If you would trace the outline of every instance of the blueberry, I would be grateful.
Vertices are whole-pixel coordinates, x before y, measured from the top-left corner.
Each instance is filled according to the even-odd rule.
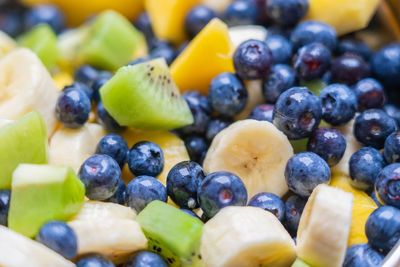
[[[248,94],[246,89],[244,85],[240,79],[236,75],[232,73],[225,72],[215,77],[211,82],[208,93],[208,100],[212,109],[219,113],[222,117],[232,117],[237,114],[243,110],[246,104],[248,98]]]
[[[258,40],[250,39],[240,44],[236,50],[233,57],[233,61],[235,70],[238,76],[243,79],[248,80],[260,79],[264,77],[269,73],[272,66],[273,61],[272,54],[266,43]]]
[[[162,172],[164,165],[164,155],[162,149],[156,144],[152,142],[146,141],[142,141],[137,143],[129,150],[127,162],[130,170],[135,176],[142,175],[156,176]]]
[[[326,73],[322,76],[321,81],[328,85],[329,84],[331,83],[331,78],[332,74],[331,71],[326,71],[328,72],[324,72]]]
[[[212,119],[208,125],[206,132],[206,137],[207,141],[211,142],[218,133],[229,126],[231,123],[231,121],[218,118],[214,119]]]
[[[309,0],[267,0],[267,14],[276,24],[286,26],[291,26],[297,24],[306,14],[309,8]]]
[[[138,213],[142,210],[151,202],[155,200],[159,200],[165,202],[167,201],[167,194],[165,186],[157,179],[151,176],[143,175],[136,177],[127,184],[125,196],[127,205]]]
[[[127,143],[123,137],[117,134],[111,133],[113,134],[108,134],[103,137],[99,142],[96,148],[96,154],[105,154],[110,156],[115,160],[116,160],[120,167],[122,168],[126,161],[127,155],[129,148]]]
[[[174,49],[171,45],[163,44],[165,45],[159,45],[155,47],[150,51],[149,56],[152,58],[158,58],[160,57],[165,59],[169,66],[176,57],[176,53]]]
[[[296,26],[291,34],[291,40],[293,44],[295,52],[299,48],[306,45],[311,43],[318,42],[324,44],[328,49],[332,51],[336,48],[337,42],[337,34],[334,28],[327,24],[321,23],[323,22],[308,20],[310,21],[305,21],[300,23]]]
[[[195,37],[213,18],[218,17],[217,13],[212,9],[209,7],[202,5],[198,5],[193,8],[186,14],[185,21],[185,25],[186,31],[191,38]]]
[[[118,203],[116,204],[124,205],[125,203],[125,193],[126,187],[125,182],[121,179],[119,182],[117,189],[117,191],[109,198],[103,201],[107,202]]]
[[[358,111],[362,112],[367,109],[374,108],[383,108],[385,103],[385,95],[383,87],[381,83],[376,80],[372,78],[367,78],[362,80],[361,80],[355,85],[354,90],[357,96],[358,102]]]
[[[400,44],[394,43],[395,44],[390,44],[375,52],[371,59],[371,68],[374,75],[381,81],[386,85],[396,86],[400,85]]]
[[[285,219],[284,224],[286,228],[292,236],[296,236],[299,223],[305,204],[306,206],[307,198],[304,198],[297,195],[292,195],[286,200],[285,205]]]
[[[390,104],[388,104],[384,106],[384,108],[385,112],[390,116],[396,121],[398,126],[400,125],[400,110],[397,106]]]
[[[277,25],[269,25],[267,28],[268,33],[267,38],[277,35],[282,36],[286,38],[288,38],[289,41],[292,32],[292,28],[288,27],[284,27]],[[290,42],[292,46],[293,49],[293,45],[292,42]],[[263,1],[267,2],[265,0]],[[292,51],[293,53],[293,50]]]
[[[203,211],[208,218],[212,218],[218,211],[224,207],[229,206],[245,206],[247,202],[247,191],[245,185],[239,177],[232,173],[224,171],[219,171],[207,175],[204,180],[201,181],[199,185],[197,194],[198,196],[198,200]]]
[[[280,63],[287,63],[291,61],[293,51],[293,47],[291,43],[285,36],[279,35],[272,35],[271,37],[269,34],[265,41],[270,50],[272,54],[273,61],[275,64]]]
[[[1,10],[0,13],[0,30],[4,32],[12,37],[16,37],[23,32],[23,24],[22,20],[21,15],[19,12],[7,10]]]
[[[189,41],[187,41],[183,43],[178,47],[176,52],[177,56],[181,54],[187,47],[189,45]]]
[[[342,40],[338,43],[336,53],[337,51],[338,55],[342,55],[348,53],[355,54],[361,56],[365,60],[369,60],[370,57],[372,53],[370,49],[366,43],[363,40],[354,38],[348,38]]]
[[[383,206],[381,202],[379,201],[377,196],[375,190],[372,190],[371,195],[370,193],[370,197],[374,200],[375,204],[379,207]]]
[[[98,122],[107,130],[112,132],[116,132],[120,131],[124,129],[124,127],[120,126],[117,121],[113,118],[105,108],[102,101],[100,101],[97,105],[97,112]]]
[[[191,136],[186,138],[185,137],[184,141],[187,151],[191,160],[200,163],[198,164],[202,164],[203,161],[208,148],[206,140],[202,137],[198,136]]]
[[[290,66],[282,64],[277,64],[272,67],[272,72],[264,78],[263,83],[262,90],[264,98],[268,103],[275,103],[281,94],[281,93],[294,86],[296,81],[296,76],[294,72]]]
[[[73,89],[77,89],[82,91],[86,94],[90,101],[93,99],[94,93],[91,87],[90,87],[83,83],[79,82],[75,82],[71,84],[66,86],[62,89],[62,92],[66,92],[68,90]]]
[[[191,210],[199,207],[197,200],[197,191],[199,183],[205,178],[206,174],[198,163],[191,161],[184,161],[177,164],[169,171],[166,182],[167,186],[167,192],[169,196],[180,208],[189,209]]]
[[[125,267],[168,267],[168,265],[163,259],[161,256],[155,253],[147,251],[138,251],[133,254],[127,262],[122,266]]]
[[[349,85],[353,85],[362,79],[368,77],[370,74],[370,67],[368,63],[364,61],[364,59],[360,56],[352,54],[345,54],[339,57],[338,57],[333,61],[331,69],[332,77],[332,82],[343,83]]]
[[[200,220],[202,220],[196,213],[191,210],[186,209],[182,209],[182,207],[180,210],[186,213],[191,216]]]
[[[287,135],[289,139],[302,139],[310,136],[313,131],[317,128],[321,120],[322,114],[322,107],[321,100],[312,92],[305,87],[294,87],[282,93],[277,100],[274,110],[273,122],[276,127]]]
[[[134,22],[134,26],[139,30],[145,35],[146,40],[150,40],[154,38],[154,34],[149,16],[147,12],[143,12],[139,14]]]
[[[362,190],[368,190],[372,189],[375,183],[376,178],[379,173],[385,165],[384,159],[383,158],[379,151],[374,148],[370,147],[363,147],[357,151],[350,157],[349,164],[349,171],[351,180],[351,184],[356,188]]]
[[[26,31],[30,29],[39,24],[46,23],[57,33],[61,32],[64,28],[66,23],[65,22],[65,18],[64,14],[60,9],[53,5],[41,5],[31,9],[25,13],[24,20],[24,27]]]
[[[375,189],[378,200],[382,203],[386,205],[390,205],[399,208],[400,206],[400,163],[395,163],[388,165],[382,169],[379,173],[376,178],[375,185]]]
[[[57,221],[49,221],[43,225],[41,227],[36,237],[36,240],[41,243],[60,254],[67,259],[72,259],[76,257],[77,253],[77,237],[73,229],[64,222],[62,221]]]
[[[109,81],[111,77],[107,75],[98,75],[93,81],[91,85],[91,87],[93,91],[93,99],[95,102],[99,102],[100,100],[100,96],[99,91],[101,87]]]
[[[354,134],[357,140],[367,146],[371,146],[375,148],[380,149],[384,147],[384,143],[387,137],[396,130],[397,126],[395,120],[388,115],[387,113],[380,109],[369,109],[364,111],[356,117],[354,125]]]
[[[96,79],[99,74],[99,70],[89,65],[83,65],[78,69],[76,70],[74,75],[75,81],[80,82],[88,86],[91,86],[93,81]]]
[[[322,103],[322,118],[328,123],[336,126],[345,124],[350,121],[354,117],[357,110],[357,99],[356,95],[352,89],[347,86],[343,84],[331,84],[322,90],[320,94],[320,98]]]
[[[229,26],[246,25],[251,25],[256,23],[258,16],[258,12],[257,7],[253,2],[244,0],[237,0],[229,4],[224,13],[224,17],[226,22]]]
[[[89,254],[85,256],[84,256],[77,261],[77,267],[115,267],[115,265],[109,260],[103,256],[99,254]]]
[[[272,22],[271,21],[267,13],[266,7],[267,1],[263,0],[248,0],[248,1],[253,3],[256,7],[258,11],[257,19],[256,23],[260,25],[268,25]]]
[[[91,110],[91,103],[89,98],[83,90],[75,88],[71,88],[61,93],[57,100],[56,107],[56,115],[58,119],[62,125],[68,128],[80,128],[86,123],[89,118],[89,114]]]
[[[367,220],[365,227],[365,232],[368,239],[369,244],[375,249],[386,254],[395,245],[398,240],[400,236],[400,211],[396,208],[389,206],[384,206],[377,209],[370,214]]]
[[[109,198],[114,195],[118,188],[119,182],[121,178],[121,170],[117,162],[111,157],[107,155],[101,154],[96,154],[86,159],[80,168],[78,175],[84,184],[86,191],[86,195],[89,199],[96,200],[104,200]]]
[[[255,195],[249,200],[248,205],[249,206],[258,207],[270,212],[276,216],[281,222],[283,222],[285,214],[285,205],[281,199],[276,195],[272,193],[269,193],[265,192],[263,193],[259,193]]]
[[[270,104],[262,104],[257,106],[253,109],[248,117],[248,119],[252,119],[262,121],[268,121],[272,123],[273,118],[273,114],[274,106]]]
[[[300,48],[295,59],[294,64],[294,68],[297,76],[300,80],[307,81],[318,79],[322,77],[329,68],[331,63],[331,54],[330,50],[320,43],[312,43]]]
[[[389,135],[385,141],[383,154],[385,159],[388,164],[400,162],[400,132],[393,132],[393,133]]]
[[[0,225],[2,225],[7,226],[8,212],[9,212],[10,198],[11,191],[7,189],[1,189],[0,192]]]
[[[331,177],[331,173],[328,164],[321,157],[316,154],[312,152],[304,152],[293,155],[288,161],[285,170],[285,175],[286,181],[290,190],[303,197],[307,197],[310,196],[314,188],[320,184],[324,183],[327,184],[329,183]]]
[[[339,130],[323,127],[318,129],[313,133],[309,139],[307,146],[307,150],[315,153],[326,161],[330,167],[334,166],[339,163],[343,156],[345,152],[346,148],[346,140]]]
[[[372,267],[379,266],[382,261],[384,257],[382,254],[376,251],[367,244],[356,244],[347,248],[345,257],[343,265],[343,267]]]
[[[210,120],[211,109],[208,102],[207,97],[203,95],[197,91],[187,91],[181,95],[187,103],[190,109],[193,116],[194,120],[193,124],[184,127],[179,130],[185,135],[198,134],[204,134],[206,130]]]
[[[127,64],[127,65],[131,66],[145,62],[152,60],[152,58],[148,57],[144,57],[146,58],[138,58],[134,60]]]

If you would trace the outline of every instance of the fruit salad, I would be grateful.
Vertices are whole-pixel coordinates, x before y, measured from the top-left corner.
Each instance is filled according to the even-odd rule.
[[[383,0],[104,0],[89,1],[64,0],[0,0],[0,151],[0,227],[0,267],[190,267],[399,267],[400,263],[400,21],[397,1]]]

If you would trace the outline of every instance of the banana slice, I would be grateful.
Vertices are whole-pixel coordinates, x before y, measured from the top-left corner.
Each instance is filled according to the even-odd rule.
[[[19,267],[23,266],[36,267],[45,267],[49,266],[66,267],[73,267],[76,265],[64,258],[64,257],[40,243],[28,238],[13,231],[6,227],[0,225],[0,266],[7,267]]]
[[[239,113],[239,114],[235,116],[235,120],[241,120],[246,119],[254,108],[259,105],[265,103],[264,97],[262,91],[262,80],[250,80],[248,81],[244,81],[244,83],[248,93],[248,99],[245,107],[244,110]]]
[[[337,267],[342,266],[344,259],[347,246],[351,223],[353,199],[353,195],[331,186],[321,184],[315,188],[308,200],[301,217],[297,234],[297,256],[301,259],[312,266]]]
[[[34,53],[27,49],[19,47],[0,59],[0,118],[11,119],[17,119],[31,111],[36,110],[40,112],[43,117],[46,124],[48,136],[53,132],[56,126],[57,122],[55,115],[55,106],[58,95],[58,90],[51,76],[38,57]]]
[[[80,212],[68,223],[74,230],[77,235],[78,241],[78,255],[90,253],[99,253],[107,257],[116,264],[124,263],[131,254],[135,251],[147,248],[147,240],[142,231],[139,224],[134,219],[136,216],[135,212],[128,207],[113,203],[108,203],[92,201],[87,201],[84,205]]]
[[[232,0],[201,0],[202,4],[207,6],[215,10],[216,12],[221,13],[225,10],[230,3],[234,1]]]
[[[296,255],[294,242],[289,234],[276,217],[271,213],[255,207],[237,207],[231,206],[223,209],[218,213],[204,225],[201,246],[201,253],[205,267],[241,267],[264,266],[272,266],[276,267],[285,266],[289,266],[296,260]]]
[[[264,121],[248,120],[250,119],[236,122],[220,132],[214,139],[208,151],[203,164],[204,169],[208,173],[218,171],[229,171],[235,173],[242,179],[246,186],[249,199],[256,194],[262,192],[270,192],[282,197],[288,190],[284,174],[285,167],[288,160],[293,154],[293,150],[286,136],[281,132],[271,123]]]
[[[0,58],[10,52],[17,47],[17,44],[12,38],[2,31],[0,31]]]
[[[231,39],[235,47],[239,46],[241,43],[247,40],[252,39],[263,41],[266,39],[268,33],[264,26],[250,25],[240,25],[242,26],[238,26],[230,27],[228,31]]]
[[[62,127],[56,131],[50,141],[50,146],[49,150],[51,163],[57,165],[66,165],[72,167],[77,172],[84,161],[95,153],[96,147],[101,138],[107,133],[102,126],[92,123],[86,123],[81,129],[70,129]]]

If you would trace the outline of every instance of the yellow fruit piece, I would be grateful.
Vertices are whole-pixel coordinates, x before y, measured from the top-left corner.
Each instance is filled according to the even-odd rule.
[[[10,52],[17,47],[17,44],[12,38],[2,31],[0,31],[0,58]]]
[[[189,10],[200,2],[199,0],[145,0],[145,8],[149,15],[155,35],[159,38],[168,40],[176,44],[178,44],[186,40],[187,36],[184,23],[185,17]]]
[[[349,235],[348,246],[359,243],[366,243],[368,242],[367,238],[365,234],[365,225],[366,221],[371,213],[377,208],[377,206],[373,199],[368,196],[364,191],[358,190],[352,187],[349,182],[350,177],[339,174],[333,174],[330,184],[332,186],[337,187],[345,191],[353,194],[354,198],[353,205],[352,218],[352,222]]]
[[[335,28],[339,35],[343,35],[366,27],[374,14],[380,2],[379,0],[310,0],[310,7],[306,19],[318,20],[327,23]]]
[[[73,77],[69,73],[65,72],[61,72],[53,76],[53,78],[58,89],[61,90],[66,86],[72,84],[74,80],[73,81]]]
[[[234,51],[234,47],[229,37],[227,25],[220,20],[216,18],[209,22],[201,32],[191,41],[187,47],[175,60],[170,67],[172,76],[178,87],[182,91],[197,89],[206,94],[210,83],[214,77],[223,72],[234,72],[232,57]]]
[[[76,26],[80,24],[92,16],[102,11],[109,9],[115,10],[125,16],[132,21],[143,9],[144,5],[144,0],[115,0],[111,1],[107,0],[88,0],[84,1],[80,0],[22,0],[23,3],[32,6],[38,5],[46,3],[54,4],[60,7],[65,13],[67,18],[68,24],[72,26]]]

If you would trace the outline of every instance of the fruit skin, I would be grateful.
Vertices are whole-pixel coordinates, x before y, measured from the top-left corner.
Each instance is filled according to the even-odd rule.
[[[121,205],[125,205],[126,200],[125,202],[126,187],[125,182],[121,179],[119,182],[117,189],[117,191],[109,198],[105,200],[105,202],[109,202],[116,203]]]
[[[88,267],[92,266],[105,267],[115,267],[115,265],[109,260],[103,256],[99,254],[89,254],[79,259],[77,263],[77,267]]]
[[[383,108],[386,100],[384,89],[381,83],[376,80],[372,78],[368,78],[361,80],[355,85],[354,90],[357,96],[358,102],[358,111],[362,112],[367,109],[374,108]]]
[[[41,24],[47,24],[57,33],[63,30],[65,26],[65,17],[63,13],[60,9],[53,5],[42,5],[33,8],[27,11],[24,15],[24,27],[26,32],[31,29],[35,26]]]
[[[392,86],[400,85],[400,45],[395,43],[386,46],[374,53],[371,59],[371,68],[374,75],[381,81],[385,84]]]
[[[108,134],[102,138],[99,142],[96,148],[96,154],[105,154],[112,157],[118,164],[121,168],[122,168],[126,161],[129,149],[128,145],[123,137],[117,134]]]
[[[151,23],[150,18],[147,12],[141,12],[136,18],[134,22],[134,26],[145,35],[146,41],[148,42],[155,38]]]
[[[97,110],[98,122],[107,130],[113,132],[119,132],[125,129],[125,127],[120,125],[110,114],[106,109],[102,101],[100,101],[97,105]]]
[[[273,112],[274,106],[269,104],[261,104],[253,109],[248,118],[249,119],[264,121],[268,121],[272,123],[273,117]]]
[[[1,18],[2,16],[2,21],[0,25],[1,31],[8,35],[12,37],[16,37],[23,32],[23,23],[22,19],[21,12],[9,10],[3,10],[0,14]]]
[[[83,83],[87,85],[87,86],[91,86],[92,82],[98,77],[99,73],[99,71],[95,68],[89,65],[83,65],[77,69],[74,74],[74,77],[75,81]]]
[[[319,42],[326,46],[329,50],[333,51],[336,47],[337,43],[337,34],[334,28],[328,25],[318,21],[314,21],[305,21],[298,24],[294,29],[291,34],[290,38],[292,43],[294,47],[294,52],[301,47],[314,42]]]
[[[72,83],[67,85],[62,88],[61,92],[64,93],[69,90],[72,89],[77,89],[82,91],[86,94],[89,99],[90,102],[91,100],[92,102],[94,93],[92,88],[83,83],[79,82],[74,82]]]
[[[10,198],[11,191],[7,189],[1,189],[0,192],[0,225],[7,226],[7,222],[8,214],[9,210]]]
[[[277,195],[270,193],[264,192],[266,193],[260,193],[252,197],[249,201],[247,205],[249,206],[258,207],[272,213],[273,214],[283,223],[283,221],[285,217],[285,205],[283,202]]]
[[[151,267],[149,266],[158,267],[168,267],[168,266],[162,258],[157,254],[152,252],[146,251],[142,251],[140,252],[135,252],[131,257],[129,261],[124,264],[124,267]]]
[[[400,125],[400,110],[397,106],[390,104],[386,104],[383,109],[384,109],[385,112],[394,119],[397,123],[397,125]]]
[[[297,55],[294,62],[294,67],[296,74],[298,78],[305,81],[309,81],[321,78],[328,69],[329,69],[331,61],[331,53],[327,47],[320,43],[310,43],[298,49]]]
[[[309,8],[309,0],[272,0],[267,2],[267,15],[277,24],[283,26],[291,26],[296,24],[306,15]]]
[[[181,132],[185,135],[196,134],[204,134],[211,118],[211,109],[206,96],[202,95],[199,91],[185,91],[182,95],[189,107],[193,116],[194,120],[193,124],[184,127],[179,130]]]
[[[198,5],[189,10],[185,17],[185,28],[188,35],[191,38],[195,37],[213,18],[218,17],[218,14],[212,9],[204,5]]]
[[[223,15],[224,19],[229,26],[248,25],[252,25],[256,24],[256,22],[258,15],[257,5],[256,7],[251,1],[238,0],[231,3],[227,6],[225,10]]]
[[[347,53],[355,54],[363,57],[365,61],[366,60],[369,60],[372,54],[371,50],[368,46],[363,40],[355,38],[345,38],[340,41],[337,46],[336,52],[340,55]]]
[[[113,75],[107,76],[109,75],[105,75],[99,74],[91,83],[91,87],[93,91],[93,99],[95,102],[99,102],[100,100],[100,98],[99,91],[102,86],[107,83],[112,76]]]
[[[296,80],[296,75],[292,69],[289,65],[281,64],[277,64],[272,67],[272,70],[270,74],[266,76],[263,80],[262,91],[264,98],[268,103],[275,103],[281,94],[288,89],[294,87]]]
[[[284,36],[282,35],[271,35],[273,36],[268,35],[265,41],[270,50],[272,54],[274,64],[285,63],[289,63],[292,57],[293,49],[292,43]]]
[[[285,227],[292,236],[296,236],[300,219],[303,212],[304,206],[306,205],[307,199],[299,196],[300,195],[292,195],[286,200],[285,205],[285,212],[284,219],[285,217],[284,223],[283,223]]]
[[[166,61],[168,65],[170,65],[176,57],[176,53],[173,47],[169,44],[161,42],[161,44],[155,45],[152,47],[151,48],[149,55],[150,58],[164,58]]]
[[[214,119],[212,119],[207,126],[206,135],[205,135],[208,142],[211,142],[218,133],[229,126],[232,122],[229,120],[222,119],[218,118]]]
[[[331,71],[332,75],[332,82],[343,83],[349,85],[353,85],[362,79],[368,77],[370,74],[370,67],[368,63],[366,63],[362,57],[357,55],[351,54],[345,54],[336,58],[332,63]]]
[[[385,159],[386,163],[390,164],[393,163],[400,162],[400,132],[394,132],[388,136],[385,141],[383,155]]]
[[[150,142],[146,141],[142,141],[137,143],[129,150],[127,162],[130,170],[135,176],[141,175],[156,176],[160,174],[163,169],[164,165],[164,155],[162,150],[157,144]]]
[[[379,266],[384,258],[384,256],[380,253],[376,251],[367,244],[356,244],[349,247],[348,247],[343,265],[343,267],[354,267],[361,266],[370,267]]]
[[[190,136],[184,139],[185,145],[186,148],[189,155],[190,159],[200,164],[202,164],[206,153],[207,153],[208,146],[206,141],[203,137],[197,136]]]
[[[399,208],[400,206],[400,192],[398,188],[399,181],[400,175],[400,163],[394,163],[388,165],[382,169],[379,173],[376,178],[375,184],[375,188],[376,194],[378,199],[382,204],[389,205]]]

